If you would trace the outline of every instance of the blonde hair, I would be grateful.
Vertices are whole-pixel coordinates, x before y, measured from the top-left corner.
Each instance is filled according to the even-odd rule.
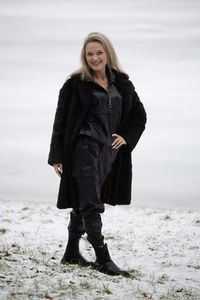
[[[85,38],[81,52],[81,67],[77,70],[71,73],[69,76],[70,77],[77,74],[80,74],[83,81],[86,77],[92,78],[92,71],[90,67],[88,65],[86,59],[86,45],[90,42],[100,42],[103,47],[106,53],[107,59],[107,67],[110,73],[112,69],[119,71],[117,72],[120,72],[125,73],[121,67],[117,57],[116,53],[112,44],[108,38],[103,34],[98,32],[92,32],[88,34],[89,35]]]

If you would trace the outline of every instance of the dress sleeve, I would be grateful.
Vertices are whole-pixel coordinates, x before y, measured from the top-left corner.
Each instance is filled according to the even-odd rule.
[[[70,102],[70,90],[69,85],[70,85],[69,81],[70,80],[66,81],[62,88],[60,89],[58,99],[56,111],[54,119],[53,127],[50,145],[50,149],[48,159],[48,164],[52,165],[55,163],[61,163],[63,162],[64,154],[64,139],[65,131],[67,116],[68,111]]]
[[[120,131],[119,130],[119,135],[120,135],[124,138],[127,143],[127,144],[123,146],[126,146],[129,151],[133,150],[137,144],[145,128],[145,126],[147,119],[146,112],[142,102],[140,100],[136,91],[134,87],[131,82],[132,87],[131,90],[131,95],[132,93],[130,108],[129,110],[127,119],[124,125]]]

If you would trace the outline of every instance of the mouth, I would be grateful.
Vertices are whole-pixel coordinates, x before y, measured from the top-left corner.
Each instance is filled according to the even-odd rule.
[[[93,66],[97,66],[102,63],[100,62],[102,61],[98,62],[92,63]]]

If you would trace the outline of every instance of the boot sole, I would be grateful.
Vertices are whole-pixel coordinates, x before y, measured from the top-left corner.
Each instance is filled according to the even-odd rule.
[[[93,267],[96,270],[107,275],[116,276],[117,276],[121,275],[125,277],[129,277],[131,276],[129,272],[125,271],[117,272],[113,272],[104,267],[103,265],[101,266],[93,264],[92,268]]]

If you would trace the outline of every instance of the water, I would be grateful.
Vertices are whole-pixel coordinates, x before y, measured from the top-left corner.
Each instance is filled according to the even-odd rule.
[[[0,3],[0,13],[1,21],[0,34],[1,52],[0,61],[1,65],[0,74],[0,123],[1,127],[0,198],[6,200],[52,201],[56,203],[59,179],[47,162],[52,128],[59,90],[68,74],[79,66],[79,55],[84,37],[91,31],[99,31],[107,34],[113,43],[122,66],[129,74],[147,111],[148,117],[147,127],[138,145],[133,152],[133,204],[138,206],[161,207],[179,207],[200,208],[199,199],[200,194],[199,181],[200,162],[199,157],[200,149],[199,86],[200,20],[199,16],[200,6],[199,1],[164,1],[159,0],[115,1],[107,1],[95,2],[91,0],[70,2],[62,0],[56,1],[19,1],[9,0]]]

